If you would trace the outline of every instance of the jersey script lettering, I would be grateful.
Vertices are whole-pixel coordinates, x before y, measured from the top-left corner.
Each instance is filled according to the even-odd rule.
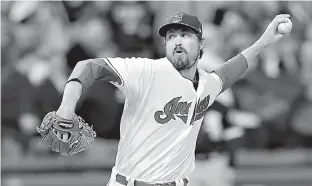
[[[168,122],[173,119],[177,119],[174,117],[177,117],[181,119],[186,125],[188,117],[188,116],[190,105],[191,107],[192,102],[184,102],[180,101],[182,97],[181,96],[172,99],[165,105],[163,111],[159,111],[155,112],[154,117],[157,122],[161,124],[164,124]],[[203,99],[198,101],[198,105],[196,108],[195,116],[195,121],[201,119],[204,115],[207,110],[209,105],[210,95],[209,95]]]

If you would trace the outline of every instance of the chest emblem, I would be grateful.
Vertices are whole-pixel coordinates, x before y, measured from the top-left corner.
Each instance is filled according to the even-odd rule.
[[[193,116],[193,119],[198,120],[202,118],[206,112],[209,106],[210,95],[209,95],[203,99],[198,101],[197,105],[193,114],[189,112],[190,107],[192,103],[193,102],[186,102],[180,101],[182,97],[183,96],[174,98],[167,103],[164,107],[163,110],[155,112],[154,117],[155,121],[161,124],[165,124],[169,122],[171,119],[176,120],[177,118],[181,119],[186,125],[189,115]]]

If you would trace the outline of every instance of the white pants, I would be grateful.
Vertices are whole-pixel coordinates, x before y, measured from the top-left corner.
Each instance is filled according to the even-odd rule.
[[[191,175],[190,179],[190,183],[189,186],[233,186],[235,181],[235,175],[234,170],[230,167],[228,166],[229,160],[228,156],[222,154],[216,153],[214,153],[210,155],[208,160],[196,160],[195,167],[195,169]]]
[[[106,186],[126,186],[122,184],[121,184],[117,182],[116,183],[116,178],[117,172],[114,167],[112,170],[112,171],[110,179],[107,184]],[[135,179],[128,177],[126,177],[126,178],[128,182],[127,186],[134,186],[134,183]],[[184,186],[184,183],[182,179],[177,180],[174,182],[176,182],[176,186]]]

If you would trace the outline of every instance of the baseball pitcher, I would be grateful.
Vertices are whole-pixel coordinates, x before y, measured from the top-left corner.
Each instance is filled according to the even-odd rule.
[[[275,17],[259,40],[241,53],[221,65],[212,72],[197,68],[198,61],[203,53],[202,24],[196,16],[188,13],[178,12],[169,18],[159,30],[159,35],[164,38],[164,44],[166,51],[166,57],[161,59],[133,58],[100,58],[81,61],[76,65],[68,80],[65,87],[61,104],[58,110],[48,113],[43,120],[42,124],[38,127],[38,131],[53,150],[59,152],[63,155],[71,155],[84,150],[93,142],[96,135],[92,128],[80,117],[75,114],[75,107],[81,95],[87,92],[91,84],[98,80],[110,82],[120,89],[126,97],[123,115],[121,119],[120,140],[115,165],[112,170],[109,186],[119,186],[132,185],[137,186],[162,185],[173,186],[177,185],[184,186],[189,183],[189,177],[195,167],[195,157],[194,153],[197,137],[204,114],[219,94],[225,90],[232,84],[244,73],[248,66],[262,49],[280,39],[288,33],[277,30],[280,24],[290,23],[289,15],[279,15]]]

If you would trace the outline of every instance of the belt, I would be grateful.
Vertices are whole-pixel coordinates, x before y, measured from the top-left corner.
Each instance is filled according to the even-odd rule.
[[[175,186],[177,185],[175,181],[171,182],[161,183],[155,183],[155,184],[143,182],[141,181],[134,180],[134,186]],[[123,176],[119,174],[117,174],[116,177],[116,182],[117,182],[123,185],[127,185],[128,183],[128,182],[125,176]],[[186,186],[188,184],[188,180],[185,178],[181,179],[183,180],[184,186]]]

